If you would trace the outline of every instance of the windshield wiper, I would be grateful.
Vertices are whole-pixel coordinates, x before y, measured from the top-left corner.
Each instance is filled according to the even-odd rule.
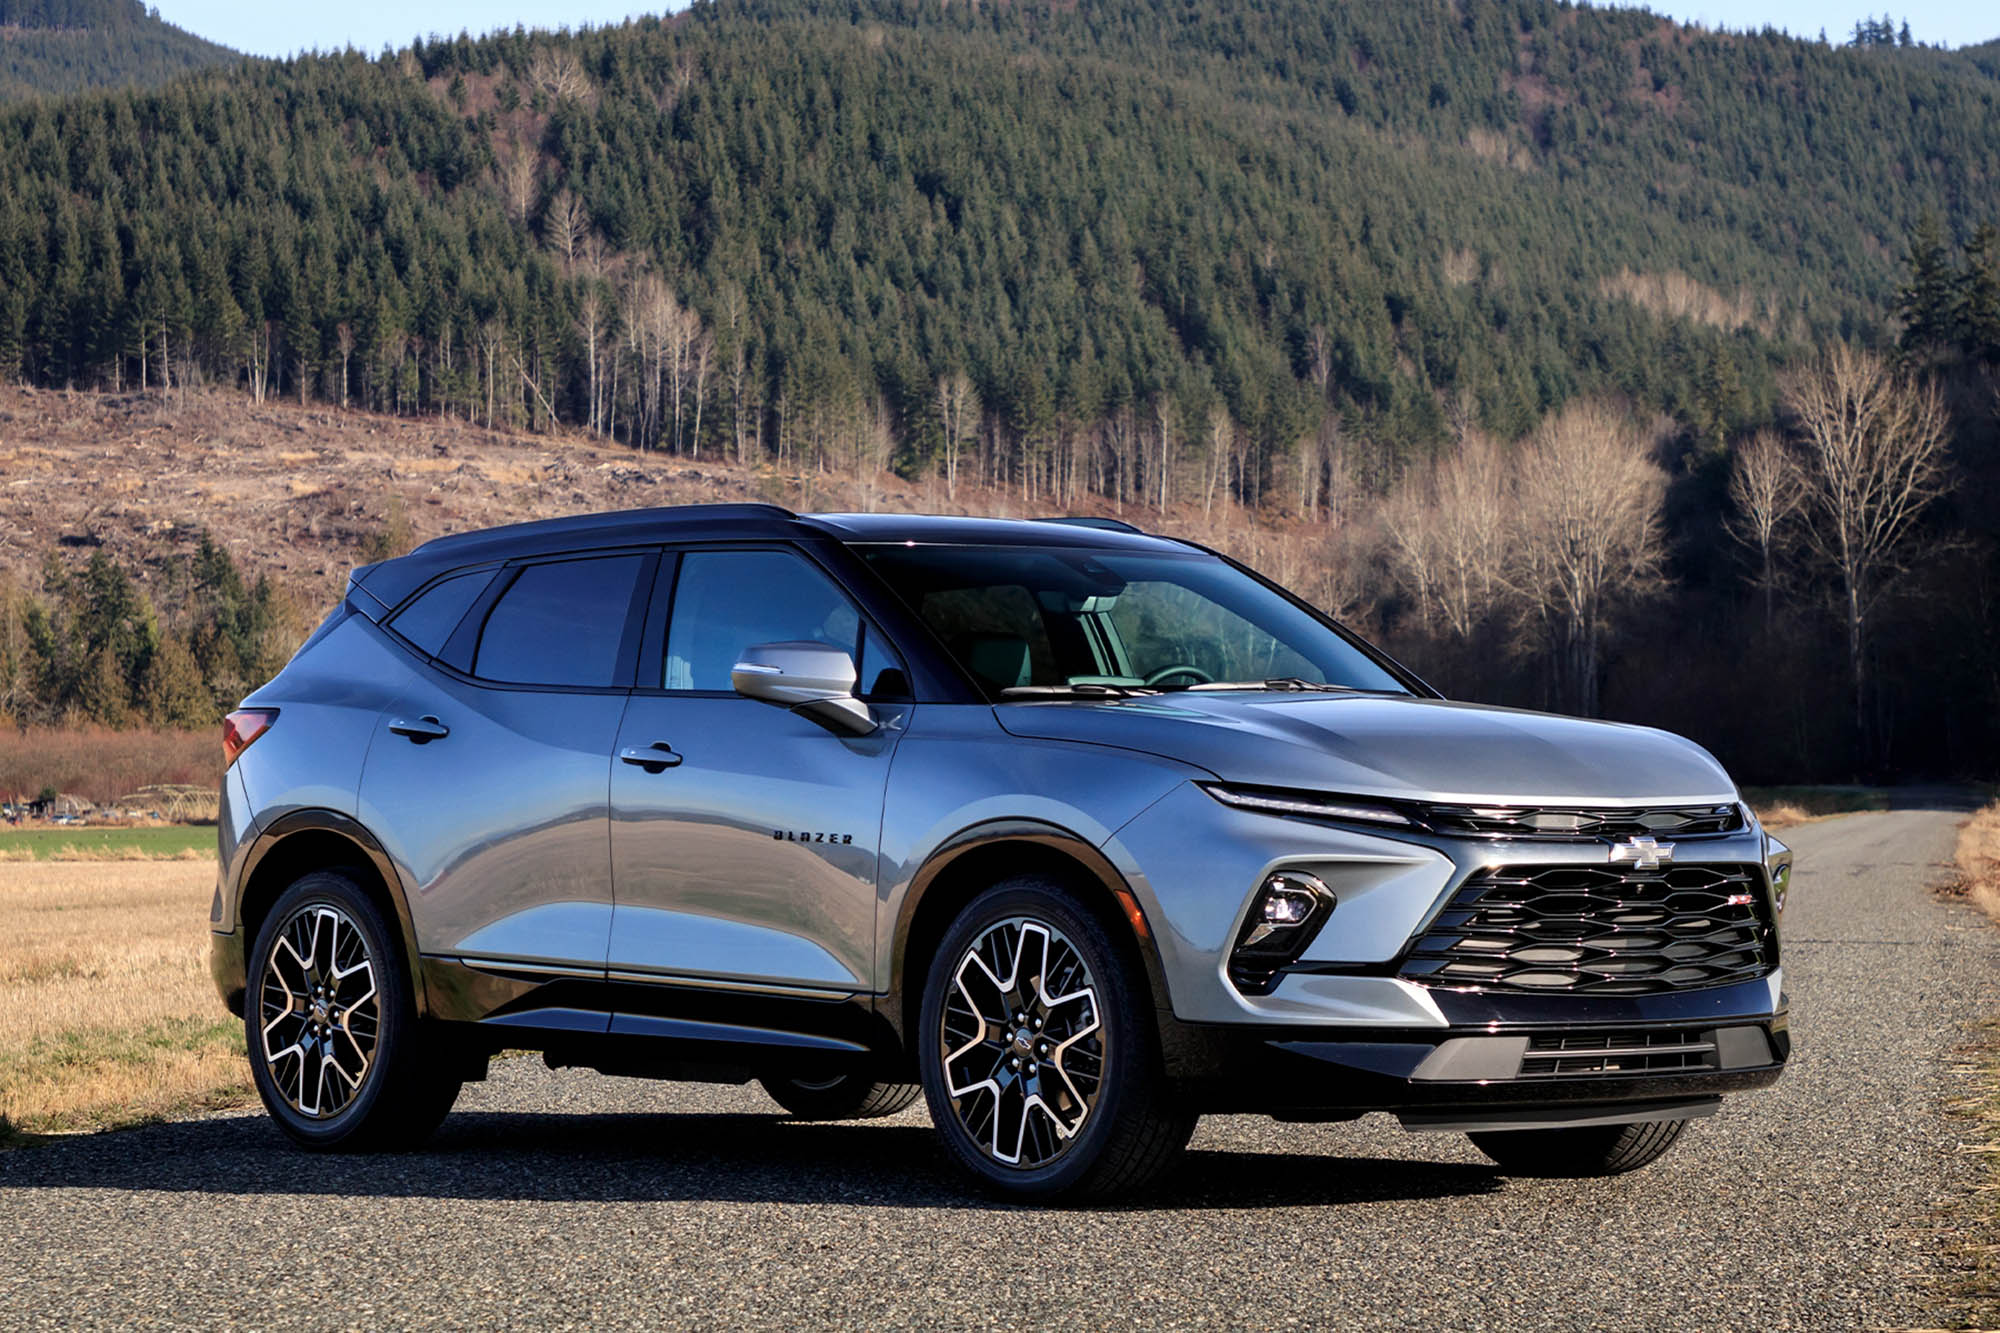
[[[1007,687],[1000,691],[1001,698],[1096,697],[1137,697],[1157,695],[1162,691],[1152,687],[1115,685],[1098,682],[1072,684]]]
[[[1256,681],[1232,682],[1204,682],[1185,687],[1191,691],[1258,690],[1290,692],[1360,692],[1358,687],[1325,682],[1316,682],[1297,677],[1279,677]]]

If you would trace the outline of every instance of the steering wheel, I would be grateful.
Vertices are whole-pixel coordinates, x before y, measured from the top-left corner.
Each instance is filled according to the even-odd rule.
[[[1215,680],[1211,674],[1196,666],[1188,664],[1172,664],[1153,671],[1144,678],[1144,684],[1149,687],[1158,686],[1163,682],[1178,676],[1190,677],[1190,683],[1211,683]]]

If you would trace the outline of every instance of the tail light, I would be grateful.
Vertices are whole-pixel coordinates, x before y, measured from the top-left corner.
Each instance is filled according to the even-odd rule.
[[[274,709],[241,709],[231,713],[224,718],[222,743],[226,770],[253,743],[269,729],[279,713]]]

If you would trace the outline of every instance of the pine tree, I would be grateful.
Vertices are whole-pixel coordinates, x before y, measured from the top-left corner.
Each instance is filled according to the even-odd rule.
[[[1899,345],[1906,356],[1931,356],[1957,347],[1958,282],[1946,243],[1941,218],[1933,211],[1925,210],[1912,234],[1907,259],[1908,277],[1896,296],[1896,312],[1904,325]]]
[[[1990,221],[1977,227],[1965,248],[1965,265],[1960,285],[1961,290],[1957,321],[1963,349],[1967,356],[2000,364],[2000,228]]]

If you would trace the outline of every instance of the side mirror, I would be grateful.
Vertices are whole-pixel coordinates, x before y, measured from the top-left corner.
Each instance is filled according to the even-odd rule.
[[[856,697],[857,667],[849,652],[814,642],[786,642],[750,646],[731,670],[732,687],[741,695],[791,709],[840,734],[859,736],[872,733],[878,725],[868,705]]]

